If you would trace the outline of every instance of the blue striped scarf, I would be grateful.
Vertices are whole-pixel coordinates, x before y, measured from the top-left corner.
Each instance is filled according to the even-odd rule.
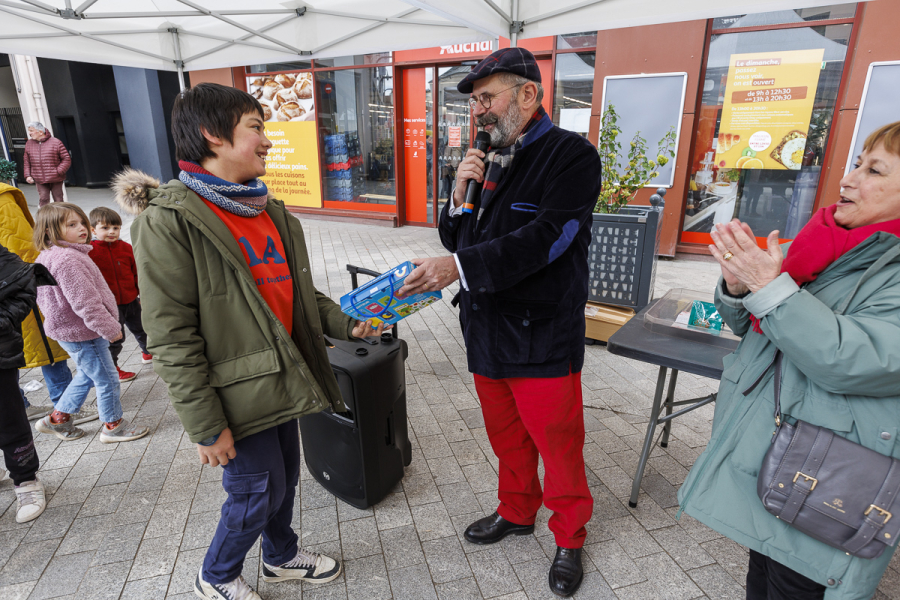
[[[251,180],[245,184],[241,184],[227,181],[216,176],[202,168],[199,164],[187,161],[179,161],[179,166],[182,170],[179,176],[180,181],[197,194],[224,210],[233,214],[244,217],[255,217],[263,212],[267,203],[268,191],[264,182],[258,178]]]

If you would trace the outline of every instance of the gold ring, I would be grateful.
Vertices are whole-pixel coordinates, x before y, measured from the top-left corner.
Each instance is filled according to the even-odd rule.
[[[425,290],[429,289],[429,285],[428,283],[424,283],[423,286]]]
[[[723,253],[723,258],[726,262],[727,261],[731,260],[734,256],[734,254],[732,252],[728,251],[724,254]]]

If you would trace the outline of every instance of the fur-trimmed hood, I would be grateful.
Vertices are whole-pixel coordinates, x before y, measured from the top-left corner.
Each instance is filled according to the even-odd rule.
[[[146,209],[150,201],[150,190],[160,188],[161,182],[157,178],[138,170],[127,167],[113,177],[110,184],[116,203],[126,212],[133,215],[138,215]],[[267,196],[269,200],[277,199],[270,191]]]
[[[137,215],[147,208],[150,200],[149,193],[151,189],[156,189],[161,185],[158,179],[141,171],[130,168],[126,168],[112,178],[110,186],[114,193],[115,200],[120,207],[129,214]]]

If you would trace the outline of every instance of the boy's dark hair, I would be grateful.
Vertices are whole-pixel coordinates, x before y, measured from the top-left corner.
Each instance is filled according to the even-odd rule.
[[[257,113],[264,120],[263,110],[259,102],[251,95],[241,90],[213,83],[201,83],[182,92],[176,97],[172,114],[172,133],[176,148],[176,160],[196,162],[215,156],[201,130],[202,128],[212,135],[233,143],[233,132],[245,113]]]
[[[122,226],[122,221],[120,215],[115,211],[107,207],[99,207],[92,210],[89,214],[90,224],[92,229],[97,227],[100,224],[111,226]]]

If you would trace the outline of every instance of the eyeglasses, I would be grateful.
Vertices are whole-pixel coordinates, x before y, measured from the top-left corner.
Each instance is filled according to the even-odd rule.
[[[479,102],[485,109],[491,109],[492,100],[497,97],[501,93],[521,86],[515,85],[498,92],[494,94],[484,93],[477,97],[472,95],[468,100],[468,104],[473,110]]]

